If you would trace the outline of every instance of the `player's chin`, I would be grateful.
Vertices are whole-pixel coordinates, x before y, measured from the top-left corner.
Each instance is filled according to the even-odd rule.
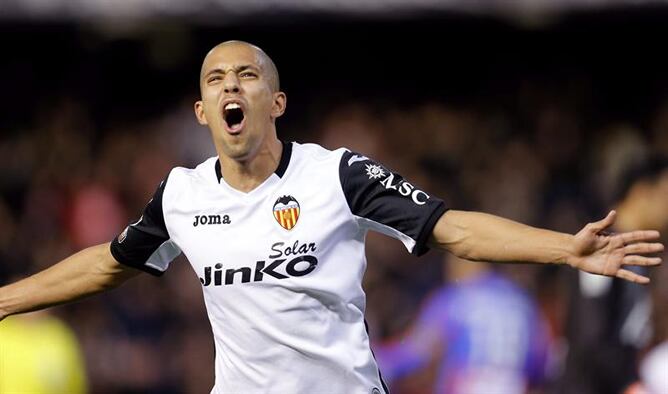
[[[251,156],[252,150],[252,145],[245,133],[242,133],[234,135],[226,135],[225,142],[225,151],[226,155],[232,159],[237,160],[243,160]]]

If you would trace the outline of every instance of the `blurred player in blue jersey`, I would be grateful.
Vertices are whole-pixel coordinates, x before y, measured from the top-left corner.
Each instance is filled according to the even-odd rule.
[[[520,287],[500,272],[480,263],[462,261],[455,257],[447,256],[446,270],[451,283],[435,291],[427,300],[410,331],[405,335],[386,344],[376,346],[375,350],[379,365],[390,385],[398,380],[436,366],[436,377],[432,392],[446,394],[485,393],[520,394],[537,385],[545,378],[549,344],[549,334],[547,325],[532,298]]]

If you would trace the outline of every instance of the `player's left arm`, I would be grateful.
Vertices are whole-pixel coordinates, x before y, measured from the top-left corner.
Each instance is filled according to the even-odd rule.
[[[590,273],[616,277],[633,282],[645,284],[649,282],[649,278],[623,268],[628,265],[639,266],[653,266],[661,263],[661,258],[644,256],[650,254],[661,252],[664,248],[663,244],[656,242],[660,235],[658,231],[639,231],[611,234],[605,232],[615,221],[616,212],[612,211],[602,220],[588,224],[575,235],[563,233],[532,227],[493,215],[476,212],[449,210],[440,217],[435,226],[428,242],[429,246],[449,251],[462,258],[478,261],[568,264],[573,267]]]

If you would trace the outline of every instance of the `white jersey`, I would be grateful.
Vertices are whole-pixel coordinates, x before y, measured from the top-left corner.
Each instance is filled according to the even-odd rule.
[[[366,266],[364,244],[366,232],[373,229],[401,240],[410,252],[419,255],[427,251],[425,243],[437,220],[446,209],[443,203],[374,161],[344,149],[330,151],[314,144],[284,143],[282,156],[277,171],[253,190],[245,194],[225,184],[217,158],[208,159],[194,169],[175,168],[161,184],[139,220],[126,228],[112,244],[110,251],[119,262],[159,275],[166,271],[171,261],[183,251],[199,277],[215,341],[215,384],[211,393],[291,393],[374,394],[387,392],[370,347],[364,318],[365,296],[361,285]]]

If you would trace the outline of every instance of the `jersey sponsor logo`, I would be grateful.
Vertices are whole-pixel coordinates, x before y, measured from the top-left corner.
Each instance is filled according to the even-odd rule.
[[[193,223],[193,227],[197,227],[199,225],[212,225],[231,224],[231,220],[229,215],[196,215]]]
[[[223,264],[219,263],[211,267],[204,267],[204,276],[199,278],[201,283],[204,287],[211,286],[232,285],[236,282],[240,283],[259,282],[264,281],[266,277],[272,277],[279,280],[291,277],[300,277],[309,274],[317,267],[318,261],[316,256],[308,254],[317,251],[316,243],[301,243],[295,240],[294,244],[286,247],[284,242],[277,242],[272,245],[270,254],[267,260],[256,261],[254,270],[250,267],[243,267],[223,269]]]
[[[369,160],[366,156],[354,154],[348,161],[348,166],[350,167],[353,163],[361,161],[365,161]]]
[[[300,206],[297,200],[293,196],[287,195],[286,196],[282,196],[277,199],[273,207],[273,214],[275,219],[285,230],[290,230],[296,226],[300,213]]]
[[[315,243],[300,243],[299,240],[296,240],[293,245],[284,248],[285,244],[284,242],[277,242],[272,245],[271,249],[273,253],[269,255],[269,258],[277,258],[285,256],[304,254],[311,252],[315,252],[317,248]]]
[[[367,176],[371,179],[377,179],[381,178],[385,176],[385,172],[381,166],[380,165],[372,164],[367,164],[366,166],[365,164],[366,172]]]
[[[415,204],[420,205],[424,205],[430,197],[428,194],[423,191],[416,188],[410,183],[403,180],[398,179],[396,183],[393,184],[395,177],[394,173],[390,173],[385,179],[379,183],[387,189],[396,190],[399,194],[406,197],[410,197]]]
[[[410,197],[416,205],[424,205],[430,197],[428,194],[423,191],[418,189],[410,183],[398,177],[395,184],[395,174],[389,171],[386,174],[386,170],[381,166],[377,164],[365,164],[366,174],[370,180],[380,179],[380,184],[389,190],[394,190],[404,197]]]

